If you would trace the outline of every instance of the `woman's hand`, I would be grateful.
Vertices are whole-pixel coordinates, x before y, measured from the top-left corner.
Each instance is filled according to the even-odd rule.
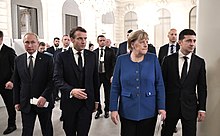
[[[117,125],[119,121],[119,116],[118,111],[112,111],[111,114],[111,119],[115,125]]]

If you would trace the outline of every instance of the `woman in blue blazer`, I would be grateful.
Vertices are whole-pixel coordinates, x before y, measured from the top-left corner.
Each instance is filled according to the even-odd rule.
[[[160,65],[157,58],[155,54],[147,53],[148,47],[148,34],[142,30],[137,30],[130,35],[128,39],[128,47],[132,50],[131,54],[127,54],[119,56],[117,60],[114,72],[110,95],[110,104],[111,118],[113,122],[117,125],[120,115],[121,127],[121,136],[153,136],[157,119],[158,112],[161,116],[163,120],[166,118],[165,105],[165,92],[163,80]]]

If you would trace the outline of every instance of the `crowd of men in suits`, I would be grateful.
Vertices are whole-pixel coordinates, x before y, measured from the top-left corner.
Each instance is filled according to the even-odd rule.
[[[54,106],[54,102],[60,100],[60,108],[62,112],[60,119],[63,123],[63,128],[67,136],[88,136],[92,118],[92,113],[96,111],[95,119],[98,119],[103,112],[102,109],[104,109],[104,117],[109,118],[109,108],[111,83],[111,79],[113,75],[114,67],[117,57],[123,54],[130,53],[128,48],[127,41],[119,44],[119,48],[111,46],[111,40],[102,35],[97,36],[98,48],[93,51],[86,50],[87,31],[81,27],[76,27],[71,30],[69,35],[63,35],[62,40],[63,48],[58,48],[61,40],[57,37],[54,38],[54,45],[45,50],[45,43],[39,41],[38,36],[34,33],[28,33],[24,35],[23,42],[26,52],[17,58],[14,50],[3,44],[3,32],[0,30],[0,93],[5,103],[8,114],[8,127],[2,134],[8,134],[17,129],[15,121],[16,117],[16,110],[21,111],[22,123],[22,136],[29,136],[33,135],[34,126],[36,118],[38,115],[43,135],[48,136],[53,135],[53,127],[51,117]],[[206,79],[205,61],[193,53],[195,48],[196,36],[195,32],[190,29],[186,29],[180,32],[179,37],[179,42],[177,42],[177,29],[171,29],[168,33],[169,43],[161,46],[158,54],[158,58],[161,65],[164,81],[166,93],[166,104],[167,118],[163,125],[162,136],[171,136],[175,130],[175,126],[180,118],[183,126],[183,135],[186,136],[190,135],[193,136],[196,134],[196,118],[198,117],[199,121],[203,121],[205,117],[207,92]],[[104,99],[105,107],[102,108],[100,96],[100,88],[103,83],[104,91]],[[186,64],[186,76],[184,82],[181,78],[181,70]],[[148,44],[148,52],[156,54],[155,48],[152,44]],[[127,38],[132,31],[128,30]],[[71,41],[74,47],[69,47]],[[61,97],[58,95],[61,91]],[[197,86],[197,94],[195,87]]]

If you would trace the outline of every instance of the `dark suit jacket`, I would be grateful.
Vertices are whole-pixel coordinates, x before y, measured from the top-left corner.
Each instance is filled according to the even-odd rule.
[[[12,81],[13,78],[12,78],[14,67],[14,60],[16,56],[15,51],[13,49],[9,47],[4,44],[3,45],[0,51],[0,90],[5,88],[5,84],[9,81]]]
[[[110,48],[113,50],[115,55],[117,55],[118,49],[119,48],[113,47]]]
[[[162,70],[165,87],[166,99],[166,106],[167,116],[168,114],[173,117],[179,116],[177,115],[181,108],[181,110],[182,116],[186,119],[196,119],[198,110],[202,110],[205,111],[206,109],[206,103],[207,91],[206,78],[205,61],[201,58],[194,54],[192,54],[189,71],[185,80],[183,83],[181,83],[179,74],[178,63],[178,53],[175,53],[167,57],[166,56],[162,65]],[[197,94],[196,91],[196,86],[197,88]]]
[[[160,47],[158,57],[160,63],[161,65],[164,59],[168,54],[169,44],[166,44]],[[176,49],[176,53],[180,48],[179,44],[177,42]]]
[[[118,57],[120,55],[128,53],[127,52],[127,41],[124,42],[119,44],[119,46],[116,56]]]
[[[42,53],[38,52],[35,61],[32,80],[31,78],[27,67],[27,53],[25,53],[19,56],[15,59],[14,83],[14,100],[15,104],[20,104],[21,108],[21,111],[28,113],[31,109],[30,99],[34,97],[38,99],[41,95],[42,96],[49,102],[49,106],[46,108],[38,108],[41,109],[48,109],[53,108],[54,104],[53,97],[52,98],[53,88],[53,84],[52,80],[53,74],[53,59],[52,57]]]
[[[70,94],[71,90],[75,88],[79,88],[79,80],[80,78],[77,64],[76,63],[72,49],[69,49],[68,51],[60,53],[57,55],[57,59],[55,60],[54,77],[54,81],[56,86],[62,91],[63,99],[63,105],[65,105],[62,110],[70,111],[74,110],[74,107],[78,107],[77,103],[78,99],[74,97],[70,99]],[[84,50],[84,61],[85,77],[84,81],[85,91],[87,93],[87,97],[88,97],[85,101],[86,105],[88,109],[93,110],[95,105],[95,101],[98,102],[99,100],[99,93],[98,82],[99,84],[98,75],[98,64],[95,53],[87,50]]]
[[[109,79],[112,77],[115,64],[115,55],[113,50],[107,47],[105,47],[104,54],[104,63],[105,71],[107,79],[111,80]],[[94,52],[95,52],[97,56],[96,59],[97,57],[97,62],[99,62],[99,48],[95,49]]]
[[[47,48],[46,52],[48,52],[54,55],[55,51],[54,46],[50,46],[52,47]]]
[[[148,52],[155,54],[156,54],[156,50],[154,46],[152,44],[148,44]]]

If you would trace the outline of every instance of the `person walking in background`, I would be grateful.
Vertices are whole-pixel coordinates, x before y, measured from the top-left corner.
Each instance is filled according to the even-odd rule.
[[[94,44],[90,43],[89,44],[89,50],[92,51],[94,50]]]
[[[110,96],[111,80],[110,80],[113,74],[113,72],[115,64],[115,55],[113,50],[106,46],[105,47],[106,41],[106,39],[104,35],[100,35],[97,37],[97,41],[100,47],[93,51],[96,53],[97,57],[97,62],[99,62],[98,69],[100,82],[99,80],[99,88],[101,91],[101,86],[103,83],[104,91],[104,95],[105,101],[104,99],[105,106],[104,110],[105,112],[104,117],[107,118],[109,117],[109,100]],[[99,102],[99,106],[97,112],[95,116],[95,119],[98,119],[102,113],[101,100]]]
[[[168,32],[168,35],[169,43],[164,45],[161,47],[160,46],[158,57],[160,63],[161,65],[165,57],[174,53],[178,51],[180,47],[178,43],[177,42],[177,30],[173,28]]]
[[[47,49],[46,51],[54,55],[54,52],[59,49],[60,39],[61,38],[55,37],[53,42],[54,44],[54,45],[48,48]]]
[[[3,43],[3,38],[4,36],[2,31],[0,31],[0,93],[6,106],[7,111],[8,115],[8,125],[6,129],[3,133],[5,135],[10,133],[16,130],[16,122],[15,124],[16,118],[16,112],[14,108],[13,99],[13,81],[12,77],[14,68],[14,60],[16,56],[15,52],[14,50]]]
[[[167,117],[164,122],[166,124],[162,127],[161,136],[172,136],[177,123],[179,119],[181,119],[182,129],[182,136],[196,136],[196,132],[197,118],[199,122],[204,121],[206,113],[206,105],[207,91],[206,78],[205,61],[201,58],[193,53],[196,45],[196,34],[193,30],[189,29],[185,29],[179,33],[179,40],[180,50],[172,55],[165,57],[165,58],[162,64],[162,70],[165,87],[166,99],[166,105]]]
[[[119,47],[116,55],[118,58],[118,56],[123,54],[130,53],[130,51],[128,47],[128,43],[129,42],[125,41],[121,43],[120,42]],[[133,30],[128,30],[127,33],[127,38],[128,38],[130,34],[131,34]]]
[[[55,85],[59,88],[62,93],[62,100],[63,105],[62,109],[63,119],[63,128],[67,136],[88,136],[90,128],[92,117],[92,113],[97,110],[99,101],[98,74],[98,64],[95,53],[85,49],[87,37],[87,33],[85,29],[81,27],[76,27],[71,30],[69,35],[72,43],[73,43],[73,47],[67,51],[58,54],[55,61],[54,78]]]
[[[52,81],[53,73],[53,59],[51,56],[41,53],[37,51],[39,44],[39,40],[38,36],[34,33],[26,33],[23,38],[23,42],[26,52],[27,53],[22,54],[15,59],[14,82],[14,98],[15,106],[16,110],[21,111],[22,125],[22,136],[32,136],[35,124],[36,116],[38,116],[40,123],[41,127],[42,135],[47,136],[53,136],[53,128],[51,118],[52,110],[54,106],[53,93],[53,79]]]
[[[106,39],[106,45],[105,43],[106,47],[107,47],[113,50],[115,55],[117,54],[118,48],[116,47],[111,46],[112,43],[110,39]]]
[[[121,136],[153,136],[157,119],[158,112],[160,114],[163,121],[166,117],[165,104],[165,93],[163,79],[159,62],[155,54],[147,53],[148,49],[148,35],[145,31],[141,30],[137,30],[131,34],[128,38],[128,46],[132,53],[119,56],[116,63],[113,78],[110,95],[110,104],[111,118],[114,123],[118,124],[120,115],[121,127]]]

